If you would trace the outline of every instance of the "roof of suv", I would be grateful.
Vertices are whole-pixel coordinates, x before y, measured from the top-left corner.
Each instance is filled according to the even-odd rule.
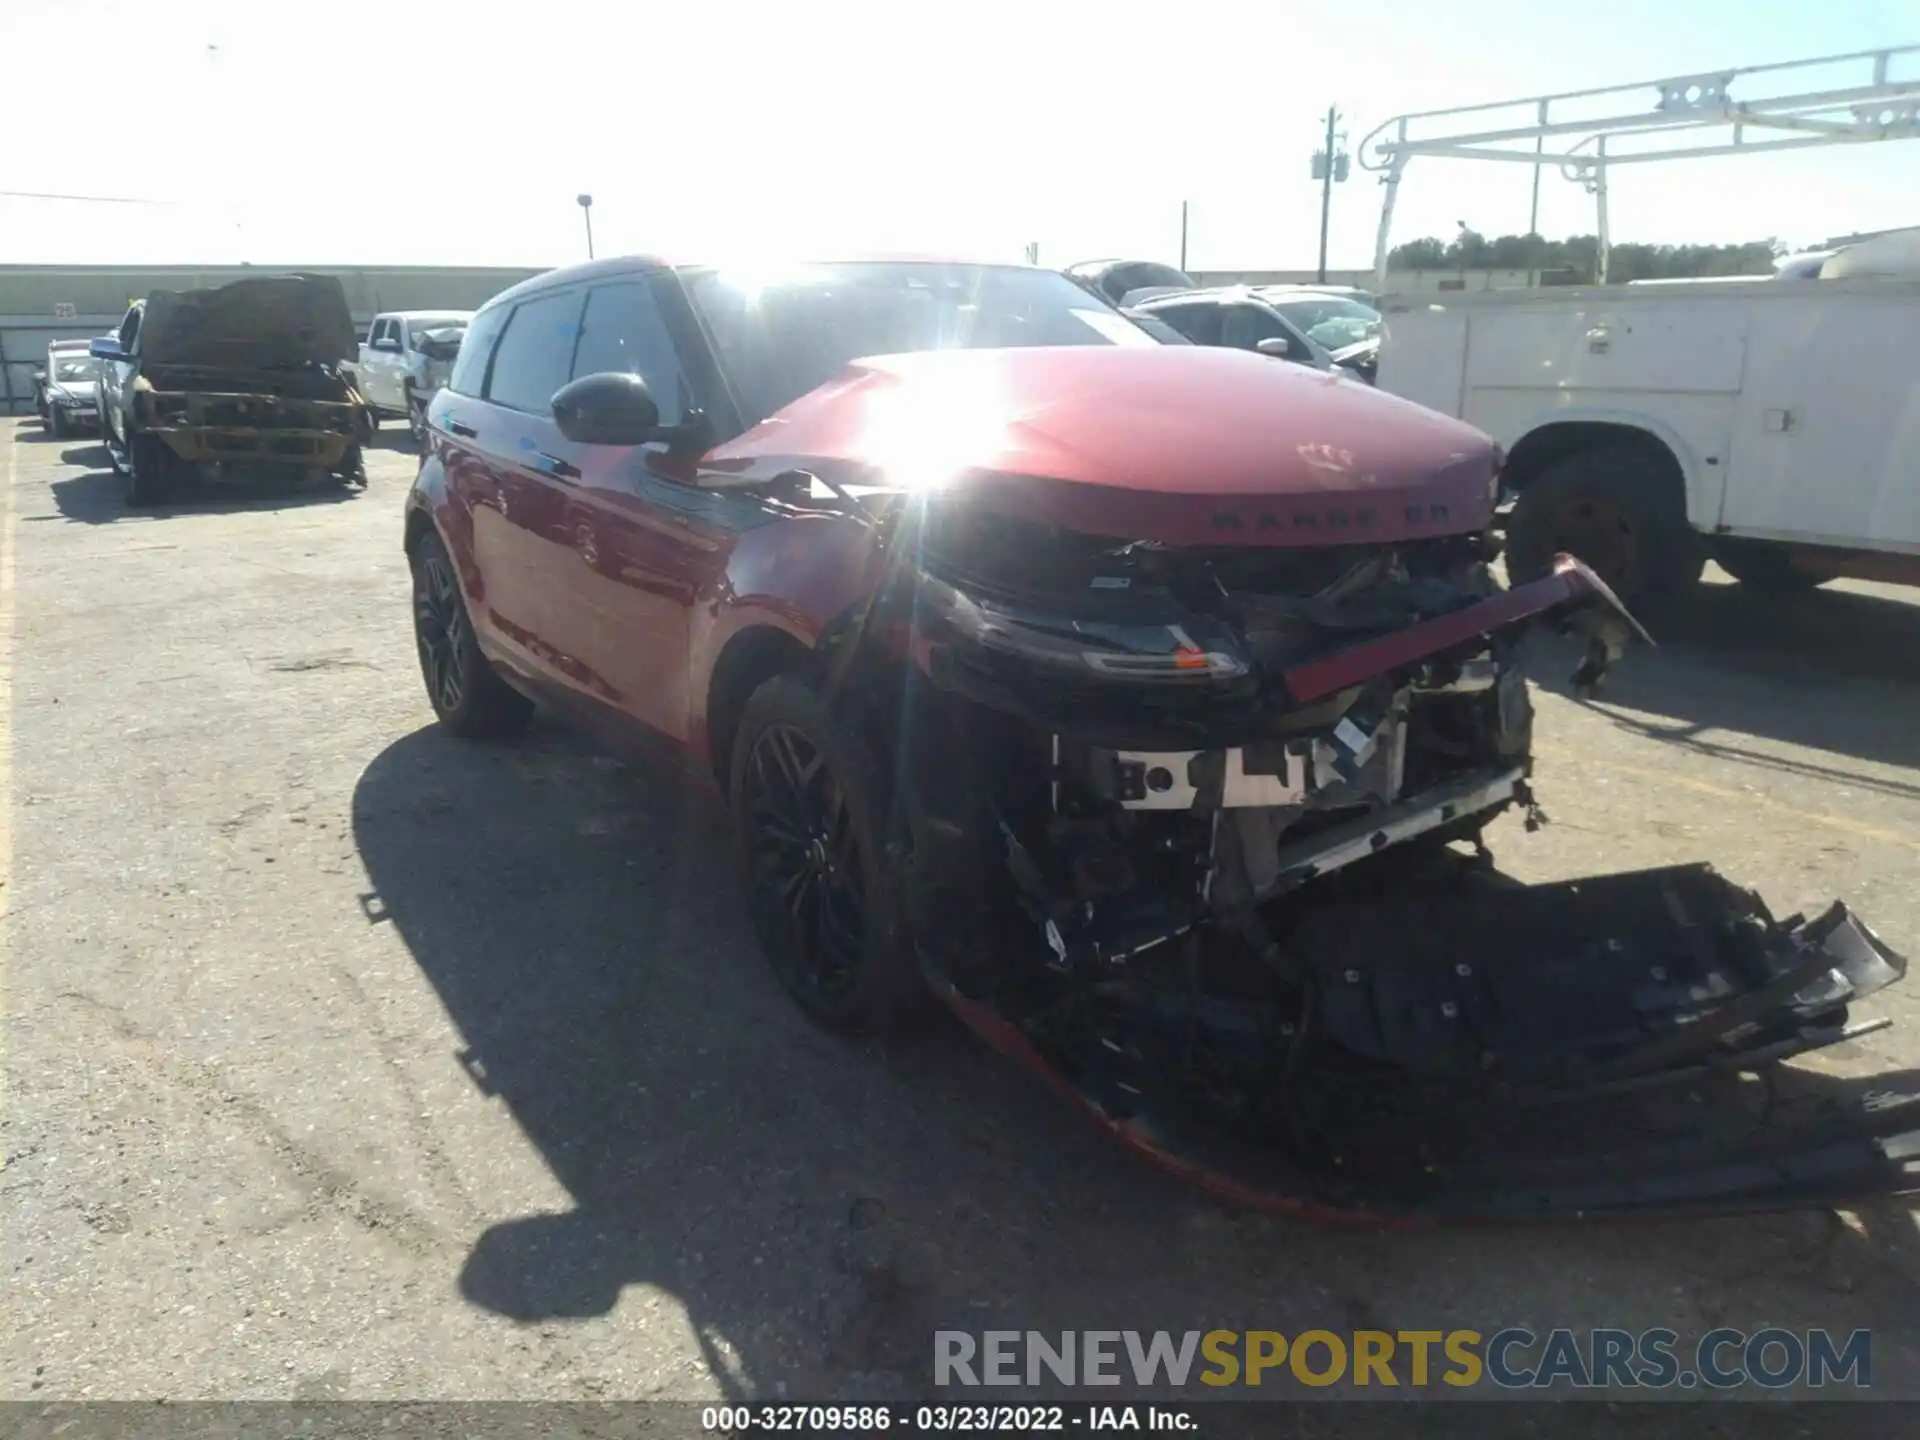
[[[587,261],[542,273],[522,281],[488,300],[485,309],[557,286],[658,270],[697,272],[729,268],[734,257],[718,257],[710,261],[672,260],[655,254],[638,254]],[[1019,260],[986,259],[962,255],[904,252],[851,252],[778,257],[773,263],[775,269],[811,265],[855,264],[904,264],[961,265],[1010,270],[1048,269],[1030,266]]]
[[[1201,302],[1224,303],[1244,302],[1250,300],[1266,304],[1263,297],[1247,286],[1197,288],[1153,296],[1135,302],[1133,308],[1147,309],[1169,304]]]

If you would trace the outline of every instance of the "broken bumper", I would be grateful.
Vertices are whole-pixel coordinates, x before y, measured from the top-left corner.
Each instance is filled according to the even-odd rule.
[[[220,428],[195,430],[167,429],[152,431],[178,457],[188,462],[265,461],[332,468],[341,464],[352,441],[351,437],[321,432]]]
[[[1313,1000],[1294,1020],[1273,1026],[1287,1044],[1273,1071],[1289,1088],[1274,1110],[1233,1127],[1193,1103],[1206,1082],[1183,1085],[1176,1033],[1197,1017],[1112,1008],[1089,1035],[990,996],[968,995],[924,956],[929,982],[972,1030],[1037,1073],[1129,1148],[1233,1203],[1313,1219],[1385,1223],[1725,1212],[1793,1207],[1920,1192],[1920,1072],[1850,1080],[1780,1063],[1872,1032],[1886,1022],[1850,1022],[1848,1006],[1904,976],[1907,963],[1838,903],[1816,920],[1773,921],[1757,898],[1699,865],[1548,885],[1420,890],[1315,910],[1294,940]]]
[[[154,396],[146,402],[158,412],[148,430],[177,456],[187,462],[258,461],[331,468],[341,465],[354,441],[358,406],[348,401],[313,400],[272,395],[171,393]]]

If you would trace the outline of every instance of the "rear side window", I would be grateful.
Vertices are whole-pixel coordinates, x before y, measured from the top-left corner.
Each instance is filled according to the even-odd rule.
[[[467,333],[450,374],[446,387],[455,393],[475,398],[481,397],[489,361],[502,328],[512,311],[512,306],[500,305],[484,311],[477,315]]]
[[[569,381],[578,332],[583,297],[579,290],[527,299],[516,306],[496,351],[485,398],[494,403],[531,414],[548,414],[552,395]]]
[[[649,283],[625,282],[596,287],[588,293],[579,342],[571,370],[573,378],[605,372],[631,373],[644,378],[654,398],[663,424],[678,424],[687,405],[679,358]]]

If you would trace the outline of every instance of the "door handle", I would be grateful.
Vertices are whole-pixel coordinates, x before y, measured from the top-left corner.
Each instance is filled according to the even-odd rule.
[[[477,430],[454,419],[448,419],[448,429],[453,435],[468,438],[477,438]]]
[[[581,474],[579,469],[564,459],[542,452],[537,452],[537,459],[544,462],[541,466],[544,472],[557,478],[570,479],[578,479]]]

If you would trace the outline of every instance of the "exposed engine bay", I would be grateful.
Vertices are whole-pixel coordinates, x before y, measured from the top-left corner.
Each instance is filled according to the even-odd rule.
[[[1496,872],[1481,832],[1508,809],[1545,824],[1530,787],[1533,716],[1525,664],[1530,632],[1546,627],[1585,639],[1575,686],[1592,688],[1640,628],[1600,581],[1569,559],[1547,580],[1507,590],[1490,569],[1498,547],[1486,534],[1304,547],[1179,547],[1083,535],[961,504],[917,502],[888,511],[875,528],[894,556],[893,577],[837,649],[842,694],[870,696],[897,757],[891,847],[923,973],[971,1027],[1040,1070],[1129,1142],[1240,1201],[1345,1215],[1517,1215],[1740,1208],[1920,1184],[1920,1111],[1850,1093],[1755,1109],[1750,1098],[1648,1128],[1646,1107],[1777,1068],[1776,1061],[1866,1033],[1847,1007],[1904,975],[1905,962],[1844,909],[1776,922],[1758,898],[1699,865],[1526,887]]]

